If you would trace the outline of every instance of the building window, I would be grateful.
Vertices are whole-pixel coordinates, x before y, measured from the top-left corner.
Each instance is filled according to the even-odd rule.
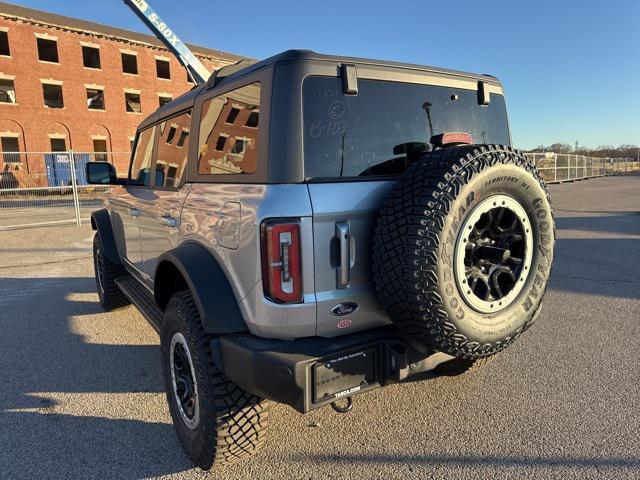
[[[162,79],[171,79],[170,70],[170,62],[165,60],[156,59],[156,64],[157,78]]]
[[[194,84],[194,82],[188,70],[186,72],[186,79],[187,83],[192,84]]]
[[[15,104],[16,102],[15,88],[13,80],[5,79],[0,79],[0,103],[8,103]]]
[[[101,69],[100,56],[100,50],[97,48],[86,46],[82,46],[83,63],[84,67],[96,69]]]
[[[50,142],[51,152],[65,152],[67,151],[66,146],[66,142],[64,138],[50,138]]]
[[[10,56],[10,52],[8,36],[8,32],[4,31],[0,31],[0,55],[5,56]]]
[[[257,128],[258,127],[259,119],[259,112],[257,111],[252,111],[248,117],[245,126],[253,128]]]
[[[137,57],[136,55],[124,53],[121,53],[122,67],[123,73],[138,75]]]
[[[87,105],[89,109],[98,110],[105,110],[104,93],[103,89],[87,88],[86,93],[87,91]]]
[[[234,123],[240,111],[238,108],[232,107],[229,112],[226,121],[226,123],[230,124]]]
[[[189,133],[188,131],[182,130],[179,138],[177,144],[178,147],[182,147],[184,146],[187,139],[188,139]]]
[[[58,51],[57,46],[57,41],[41,38],[37,38],[38,57],[40,61],[43,61],[55,63],[59,63]]]
[[[6,163],[15,163],[20,162],[19,146],[18,137],[1,137],[1,146],[3,154],[3,161]]]
[[[136,93],[125,92],[125,101],[126,111],[132,113],[141,113],[141,104],[140,95]]]
[[[224,148],[226,143],[227,137],[222,135],[220,135],[217,140],[215,149],[218,151],[224,151]]]
[[[106,139],[93,139],[93,148],[95,161],[99,161],[106,162],[107,160],[107,144]]]
[[[52,84],[42,84],[43,89],[44,105],[49,108],[63,108],[64,106],[63,94],[62,89],[62,85]]]
[[[159,107],[161,107],[170,102],[171,100],[172,102],[172,98],[168,96],[159,95]]]
[[[176,130],[176,129],[174,126],[171,126],[167,135],[167,136],[165,143],[171,145],[175,136]]]
[[[240,155],[244,155],[244,154],[246,150],[247,140],[245,139],[236,139],[234,144],[230,151],[231,154]]]

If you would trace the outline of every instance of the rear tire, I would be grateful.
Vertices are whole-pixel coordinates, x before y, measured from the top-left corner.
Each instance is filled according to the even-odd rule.
[[[178,438],[186,454],[196,465],[205,470],[213,468],[218,470],[254,454],[265,440],[268,415],[268,402],[243,390],[228,379],[213,363],[211,344],[213,337],[204,333],[194,299],[189,291],[180,291],[172,296],[165,311],[161,334],[161,350],[163,374],[168,404]]]
[[[103,250],[98,233],[94,235],[93,247],[94,269],[96,281],[96,285],[100,303],[105,310],[108,311],[131,304],[130,302],[115,283],[115,279],[128,275],[123,267],[112,262],[104,256]]]

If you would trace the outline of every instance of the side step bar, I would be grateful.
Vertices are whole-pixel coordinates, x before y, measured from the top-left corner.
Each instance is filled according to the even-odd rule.
[[[138,309],[157,332],[159,333],[162,322],[163,314],[162,310],[158,307],[153,297],[146,288],[139,283],[136,279],[131,276],[117,278],[115,282],[118,287],[123,293]]]

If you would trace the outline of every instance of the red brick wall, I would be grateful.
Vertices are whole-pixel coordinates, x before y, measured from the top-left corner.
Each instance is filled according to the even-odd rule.
[[[158,93],[170,93],[175,98],[193,86],[186,81],[186,71],[168,51],[104,37],[19,21],[15,21],[0,17],[0,27],[7,27],[11,57],[0,57],[0,74],[15,75],[16,105],[0,103],[0,137],[4,131],[19,132],[20,149],[24,151],[39,152],[51,150],[48,134],[65,133],[67,146],[78,152],[93,152],[92,135],[107,136],[107,150],[114,152],[129,152],[130,140],[141,120],[158,108]],[[35,33],[45,33],[57,37],[59,64],[44,63],[39,61]],[[51,79],[63,82],[64,109],[51,109],[44,106],[41,79]],[[95,84],[103,86],[106,111],[94,111],[87,108],[85,84]],[[100,45],[101,70],[89,69],[83,66],[81,41]],[[138,75],[122,74],[121,49],[137,51]],[[138,114],[126,112],[124,89],[140,90],[142,113]],[[170,58],[171,80],[156,79],[155,54]],[[124,155],[117,157],[116,167],[120,171],[125,171],[128,160]],[[31,173],[45,169],[40,160],[39,165],[29,164]],[[203,60],[204,64],[212,70],[224,64]],[[2,160],[0,156],[0,171],[2,167]]]

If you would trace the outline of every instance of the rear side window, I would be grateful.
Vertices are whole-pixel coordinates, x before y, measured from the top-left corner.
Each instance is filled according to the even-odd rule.
[[[447,132],[466,132],[472,135],[474,143],[493,143],[509,145],[510,141],[504,98],[500,95],[492,94],[490,104],[486,106],[478,105],[477,91],[447,87],[374,80],[358,80],[359,92],[354,96],[343,95],[340,77],[308,77],[303,86],[305,176],[311,178],[353,177],[397,174],[404,170],[412,152],[432,148],[429,143],[431,136]]]
[[[259,125],[260,97],[260,83],[255,83],[207,100],[203,104],[201,118],[198,149],[198,174],[208,175],[217,175],[247,173],[255,173],[257,166],[257,148]]]
[[[135,149],[130,170],[129,184],[134,185],[149,185],[149,177],[151,165],[154,140],[155,127],[150,127],[139,133],[138,140]]]
[[[171,118],[159,124],[156,128],[159,129],[157,137],[156,158],[156,167],[155,186],[162,187],[179,187],[184,176],[188,159],[189,142],[191,121],[191,111],[187,111],[177,116]]]

